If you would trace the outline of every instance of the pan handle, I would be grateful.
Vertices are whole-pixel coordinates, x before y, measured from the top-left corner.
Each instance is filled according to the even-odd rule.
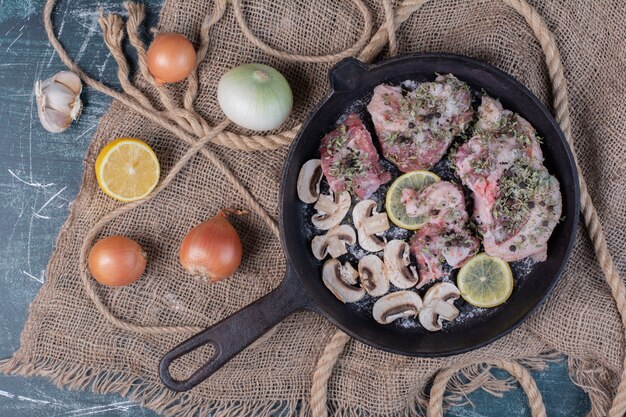
[[[286,276],[276,289],[230,316],[186,340],[166,354],[161,360],[159,366],[160,378],[169,389],[180,392],[189,390],[197,385],[210,376],[236,355],[289,315],[299,310],[313,307],[313,301],[302,287],[291,266],[287,265]],[[214,355],[188,378],[181,381],[174,379],[171,375],[169,369],[173,361],[207,344],[214,346]]]

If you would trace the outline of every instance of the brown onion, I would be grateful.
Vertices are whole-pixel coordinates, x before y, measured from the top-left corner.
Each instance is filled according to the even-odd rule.
[[[194,69],[196,62],[196,53],[194,48],[190,41],[183,35],[175,33],[164,33],[155,37],[147,52],[147,65],[150,73],[155,77],[155,81],[157,85],[161,85],[165,83],[174,83],[185,79]]]
[[[88,261],[88,266],[91,273],[96,280],[103,285],[112,286],[122,286],[127,285],[139,279],[145,270],[147,261],[145,253],[140,245],[136,242],[124,236],[109,236],[98,241],[92,248],[89,254]]]
[[[242,258],[242,244],[237,232],[227,219],[227,214],[243,214],[243,212],[231,209],[223,209],[212,218],[194,227],[185,237],[180,245],[179,257],[181,264],[189,273],[208,277],[211,282],[216,282],[233,274],[240,265]]]

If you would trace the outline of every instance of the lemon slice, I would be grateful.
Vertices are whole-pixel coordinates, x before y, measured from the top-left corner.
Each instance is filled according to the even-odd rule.
[[[100,187],[105,194],[117,200],[126,202],[138,200],[145,197],[154,189],[158,182],[160,174],[160,166],[156,155],[149,145],[142,141],[134,138],[120,138],[109,143],[103,148],[96,159],[95,170],[97,180]]]
[[[457,285],[463,298],[469,303],[475,306],[487,308],[497,306],[502,304],[510,297],[514,285],[512,272],[507,262],[499,258],[490,256],[485,253],[481,253],[470,259],[460,270],[457,277]]]
[[[410,230],[415,230],[423,226],[426,220],[425,216],[415,217],[409,217],[406,212],[405,206],[401,203],[402,191],[407,188],[419,191],[436,182],[440,181],[440,177],[429,171],[419,170],[406,173],[396,179],[387,191],[385,207],[388,216],[393,223],[399,227]]]

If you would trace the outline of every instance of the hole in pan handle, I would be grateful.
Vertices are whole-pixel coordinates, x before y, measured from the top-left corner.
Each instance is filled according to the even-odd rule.
[[[190,390],[210,376],[236,355],[292,313],[302,309],[311,309],[314,305],[312,300],[297,278],[292,268],[288,265],[285,277],[278,287],[266,295],[212,326],[186,340],[163,356],[159,365],[159,373],[162,381],[169,389],[180,392]],[[215,350],[211,358],[188,378],[182,381],[174,379],[170,373],[170,367],[173,361],[205,345],[212,345]]]
[[[358,85],[363,75],[368,71],[368,65],[354,58],[350,57],[344,59],[331,68],[329,72],[329,79],[332,90],[337,92],[354,90]]]

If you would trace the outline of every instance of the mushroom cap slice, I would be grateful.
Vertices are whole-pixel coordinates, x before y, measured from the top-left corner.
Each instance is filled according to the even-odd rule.
[[[458,299],[460,295],[458,288],[453,283],[442,282],[434,285],[428,290],[424,296],[423,303],[423,307],[419,314],[419,321],[428,331],[439,331],[442,327],[443,320],[452,321],[458,317],[460,311],[453,305],[454,301]]]
[[[373,307],[373,316],[376,321],[382,324],[388,324],[400,318],[407,317],[414,317],[418,315],[422,306],[422,301],[419,295],[416,292],[404,290],[391,293],[377,300]]]
[[[376,213],[377,203],[373,200],[364,200],[355,205],[352,215],[354,224],[358,233],[358,240],[361,247],[366,250],[372,252],[377,252],[384,249],[385,242],[376,235],[389,229],[389,222],[386,213]]]
[[[409,244],[404,241],[395,239],[390,241],[385,245],[383,257],[385,266],[387,267],[388,278],[393,285],[399,288],[404,289],[415,286],[419,280],[419,277],[415,266],[410,266],[410,260],[409,256],[410,250]]]
[[[367,255],[360,260],[358,265],[359,279],[362,287],[371,295],[375,297],[386,294],[389,290],[389,280],[388,280],[383,261],[377,255]]]
[[[346,253],[347,253],[346,244],[351,245],[356,244],[356,234],[350,225],[338,225],[329,230],[326,234],[316,236],[312,239],[311,246],[313,254],[319,260],[323,260],[329,253],[332,258],[336,258]]]
[[[322,230],[328,230],[340,224],[348,212],[351,206],[351,198],[349,192],[344,192],[333,194],[331,190],[331,195],[320,195],[318,200],[314,207],[319,212],[312,216],[311,220],[314,226]]]
[[[320,195],[320,184],[323,174],[321,166],[321,159],[311,159],[302,166],[299,173],[297,183],[297,194],[300,200],[306,203],[315,203],[318,199]]]
[[[351,268],[354,270],[351,265],[347,262],[342,266],[338,260],[334,259],[330,259],[324,263],[322,270],[322,279],[325,285],[338,299],[344,303],[350,303],[355,302],[363,298],[366,292],[363,288],[353,286],[346,283],[343,276],[346,274],[345,270]]]

